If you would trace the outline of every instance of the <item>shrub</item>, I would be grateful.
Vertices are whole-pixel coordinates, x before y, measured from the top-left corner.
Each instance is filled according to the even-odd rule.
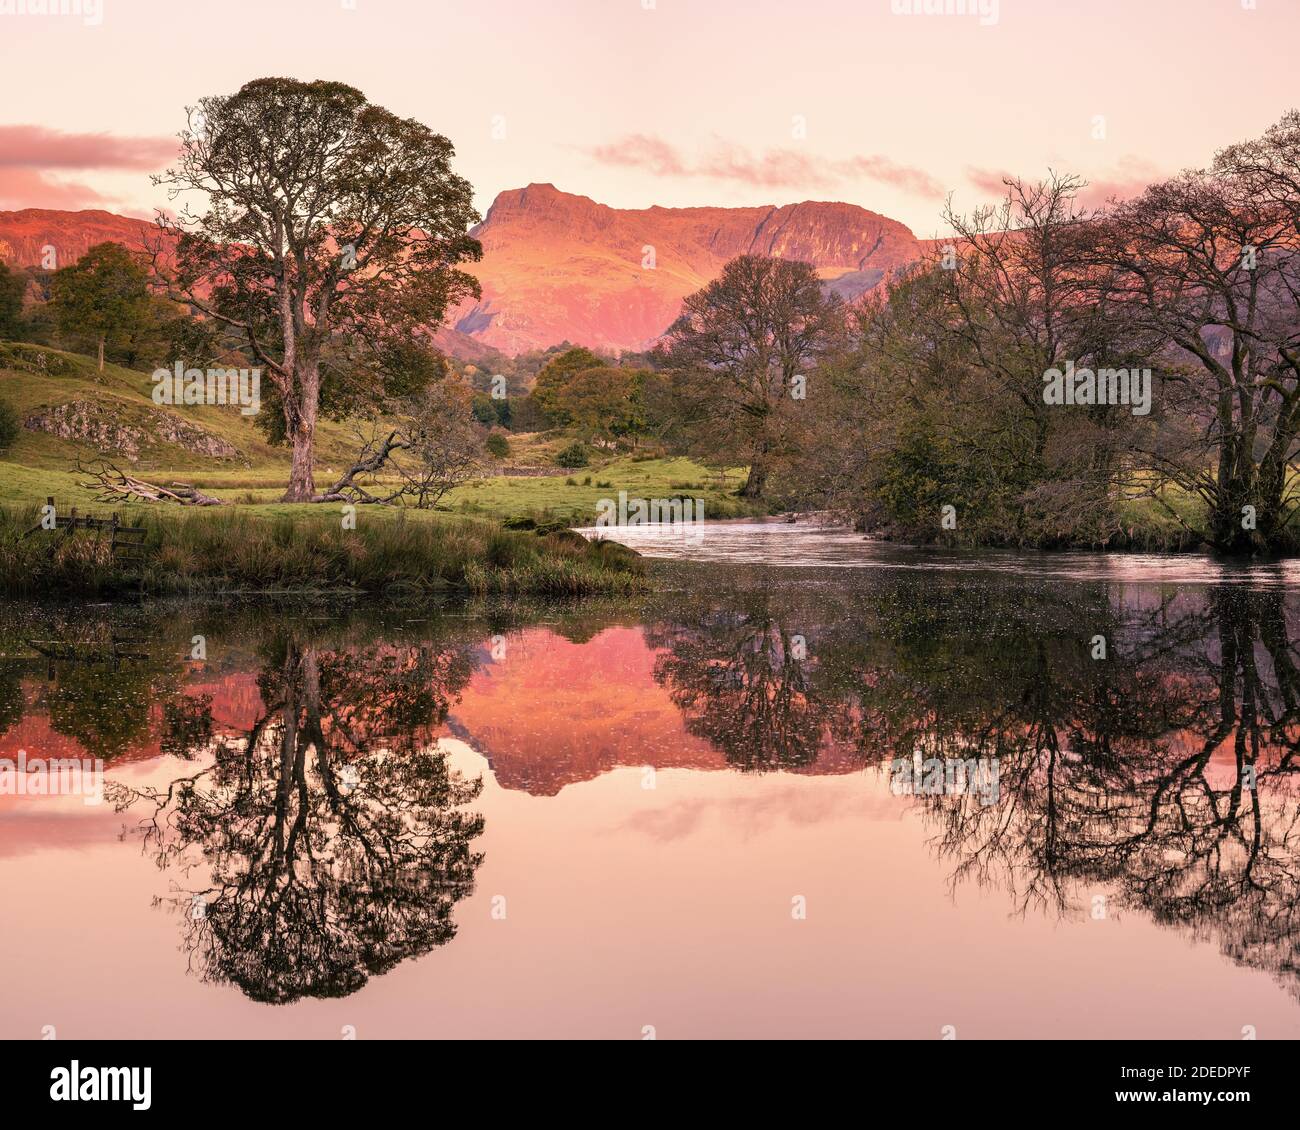
[[[497,459],[504,459],[509,457],[510,451],[510,446],[506,436],[498,432],[489,434],[485,442],[485,448],[490,455]]]
[[[573,442],[558,453],[556,457],[557,465],[567,469],[574,469],[588,466],[590,460],[588,451],[585,445],[579,442]]]

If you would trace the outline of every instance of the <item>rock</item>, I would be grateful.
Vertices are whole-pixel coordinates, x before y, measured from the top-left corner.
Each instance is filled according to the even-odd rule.
[[[101,452],[119,454],[134,463],[145,448],[161,443],[173,444],[193,454],[224,459],[235,458],[240,453],[232,444],[196,425],[167,412],[156,412],[138,422],[125,422],[126,406],[83,400],[77,400],[50,407],[44,407],[24,418],[24,427],[29,430],[45,432],[66,440],[86,444]]]

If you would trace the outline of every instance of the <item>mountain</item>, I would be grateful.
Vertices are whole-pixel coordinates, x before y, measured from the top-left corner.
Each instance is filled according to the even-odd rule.
[[[48,246],[55,249],[54,265],[59,267],[76,262],[92,245],[108,241],[119,242],[132,249],[141,248],[145,236],[157,231],[152,221],[126,217],[102,210],[66,211],[43,209],[26,209],[19,211],[0,211],[0,259],[7,264],[25,267],[42,265]]]
[[[461,305],[449,321],[456,333],[511,354],[566,341],[612,351],[643,349],[653,343],[678,315],[682,299],[718,276],[725,262],[740,254],[772,255],[811,262],[832,288],[848,298],[863,293],[896,269],[920,258],[921,244],[905,225],[857,206],[843,203],[808,202],[783,206],[615,209],[542,183],[500,193],[474,233],[484,247],[483,261],[470,268],[483,285],[482,300]]]
[[[727,260],[742,254],[772,255],[811,262],[832,291],[854,298],[922,255],[923,245],[905,225],[855,205],[830,202],[807,202],[782,206],[615,209],[542,183],[500,193],[474,233],[484,246],[483,260],[469,268],[482,283],[482,299],[460,304],[437,337],[442,348],[463,360],[478,361],[498,351],[511,355],[567,341],[613,352],[648,348],[678,315],[682,299],[718,276]],[[56,247],[59,266],[74,261],[92,244],[111,239],[136,248],[153,224],[101,211],[67,212],[31,209],[0,213],[0,260],[23,266],[40,264],[46,246]]]

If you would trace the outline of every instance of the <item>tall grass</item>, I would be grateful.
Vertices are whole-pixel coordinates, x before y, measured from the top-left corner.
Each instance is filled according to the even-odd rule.
[[[403,515],[358,513],[357,529],[343,529],[338,512],[269,517],[228,510],[151,510],[140,514],[147,533],[140,563],[113,560],[108,537],[79,532],[70,537],[44,531],[20,541],[20,535],[40,520],[36,507],[0,507],[0,591],[13,595],[53,592],[99,594],[131,589],[155,593],[219,591],[234,592],[300,592],[409,590],[552,595],[624,594],[644,590],[644,562],[626,548],[592,543],[568,532],[542,535],[502,530],[494,523],[453,519],[408,519]]]

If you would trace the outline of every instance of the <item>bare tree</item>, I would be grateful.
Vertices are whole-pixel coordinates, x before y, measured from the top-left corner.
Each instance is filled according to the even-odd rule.
[[[406,426],[410,458],[396,465],[403,480],[402,494],[413,499],[416,508],[432,508],[455,486],[480,476],[486,465],[484,429],[474,420],[472,409],[472,390],[460,382],[448,379],[430,386],[418,395],[410,406],[410,419]]]
[[[1178,425],[1160,430],[1157,445],[1143,452],[1166,477],[1204,502],[1209,516],[1204,534],[1216,548],[1232,553],[1276,549],[1296,511],[1287,480],[1300,434],[1300,196],[1295,179],[1300,157],[1300,117],[1292,114],[1260,140],[1222,151],[1211,170],[1188,172],[1118,206],[1103,227],[1105,242],[1099,248],[1109,318],[1122,321],[1130,333],[1151,338],[1171,361],[1163,386]]]

